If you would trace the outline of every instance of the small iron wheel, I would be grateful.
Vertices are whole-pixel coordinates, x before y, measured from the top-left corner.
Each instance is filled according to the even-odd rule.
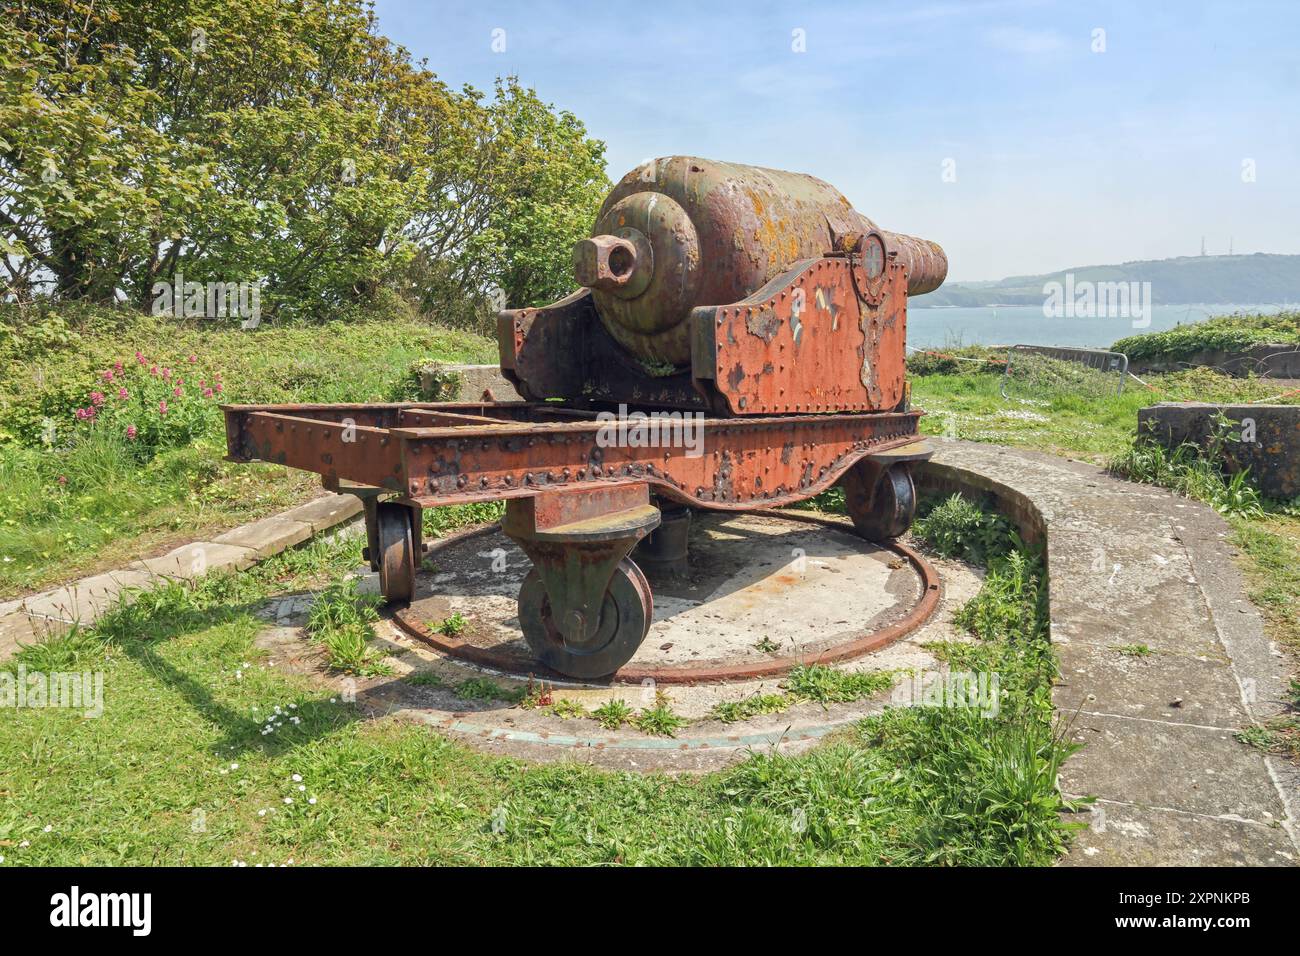
[[[414,596],[416,572],[412,523],[412,509],[402,505],[386,502],[378,503],[376,519],[379,552],[378,559],[381,592],[388,602],[409,602]]]
[[[604,595],[598,627],[592,638],[580,644],[567,644],[553,618],[550,603],[539,572],[534,568],[526,576],[517,599],[521,628],[526,641],[541,663],[553,670],[580,679],[599,678],[613,673],[630,660],[644,639],[653,617],[653,601],[650,588],[642,572],[633,561],[624,558],[616,568]]]
[[[915,489],[909,467],[896,465],[879,474],[874,490],[867,486],[865,480],[873,471],[859,465],[846,474],[843,482],[847,509],[858,534],[869,541],[882,542],[901,536],[912,525],[916,509]]]

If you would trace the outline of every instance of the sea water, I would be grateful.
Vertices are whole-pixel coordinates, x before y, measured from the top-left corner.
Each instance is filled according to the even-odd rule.
[[[1221,315],[1270,313],[1298,309],[1300,305],[1247,305],[1227,304],[1151,305],[1149,325],[1130,318],[1082,318],[1046,317],[1042,306],[961,307],[924,308],[914,303],[908,308],[907,343],[911,348],[933,349],[966,345],[1001,345],[1022,344],[1106,348],[1119,339],[1142,333],[1159,331]]]

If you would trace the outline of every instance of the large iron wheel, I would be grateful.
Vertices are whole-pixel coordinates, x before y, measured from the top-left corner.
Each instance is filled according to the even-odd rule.
[[[398,504],[383,502],[378,505],[376,518],[379,553],[378,562],[381,592],[389,602],[408,602],[414,597],[416,572],[414,537],[412,524],[413,512],[411,508]]]
[[[912,524],[916,510],[916,496],[910,469],[903,465],[895,465],[882,472],[859,463],[845,475],[843,482],[847,510],[858,534],[869,541],[884,542],[902,535]],[[873,476],[876,480],[874,486],[868,484]]]
[[[581,643],[567,643],[554,621],[549,600],[539,572],[534,568],[526,575],[518,597],[519,620],[525,639],[542,664],[555,671],[581,679],[597,678],[611,674],[630,660],[644,639],[653,618],[653,601],[650,588],[642,572],[632,560],[624,558],[617,566],[605,593],[595,635]]]

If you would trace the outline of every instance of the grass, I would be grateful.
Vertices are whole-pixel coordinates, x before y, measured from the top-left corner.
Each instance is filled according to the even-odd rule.
[[[1131,643],[1129,644],[1113,646],[1113,649],[1123,656],[1139,658],[1150,656],[1154,651],[1148,646],[1141,643]]]
[[[643,708],[640,713],[628,720],[629,724],[642,732],[652,736],[675,737],[677,730],[686,725],[687,721],[672,710],[670,699],[664,691],[656,689],[654,707]]]
[[[1222,446],[1229,441],[1234,424],[1221,414],[1204,448],[1190,443],[1182,443],[1170,451],[1143,434],[1129,448],[1111,460],[1109,471],[1134,482],[1162,485],[1188,497],[1210,504],[1227,517],[1249,519],[1263,516],[1262,498],[1250,483],[1248,470],[1225,474],[1220,465]]]
[[[103,670],[106,708],[98,720],[65,710],[0,709],[0,852],[13,864],[311,864],[849,864],[1041,864],[1050,862],[1067,838],[1053,781],[1062,750],[1029,697],[993,721],[963,710],[897,709],[863,721],[811,752],[794,757],[755,755],[736,767],[696,778],[602,771],[567,763],[537,767],[473,751],[433,732],[393,718],[365,720],[355,706],[307,676],[276,669],[256,644],[258,607],[277,594],[327,586],[359,562],[360,541],[346,538],[287,553],[245,572],[168,585],[102,617],[97,626],[22,652],[19,662]],[[645,732],[674,733],[682,720],[662,697],[637,715],[622,701],[609,702],[589,714],[606,727],[635,721]],[[319,628],[341,627],[362,613],[342,587],[316,611]],[[828,699],[844,694],[844,686],[809,667],[793,686]],[[481,679],[456,688],[484,699],[502,690]]]
[[[733,723],[748,720],[758,716],[782,712],[790,707],[795,701],[789,694],[764,694],[756,692],[736,701],[720,701],[711,708],[708,718],[726,723]]]
[[[1272,719],[1262,726],[1253,726],[1238,732],[1235,736],[1242,742],[1266,752],[1285,756],[1300,761],[1300,680],[1292,680],[1288,690],[1287,712]]]
[[[383,676],[391,673],[391,668],[383,662],[383,655],[369,644],[374,636],[373,625],[379,618],[376,608],[382,600],[375,596],[359,594],[355,577],[329,584],[315,599],[308,616],[307,633],[324,646],[334,670],[363,677]]]
[[[455,686],[454,691],[457,696],[464,700],[495,700],[517,702],[522,699],[522,694],[502,687],[493,680],[483,677],[468,678]]]
[[[1109,388],[1097,373],[1088,373],[1078,384],[1047,373],[1037,374],[1038,364],[1025,366],[1034,373],[1010,382],[1007,399],[1001,395],[1001,370],[920,375],[911,378],[913,407],[925,410],[920,426],[923,433],[952,438],[1031,448],[1101,464],[1125,450],[1132,442],[1138,409],[1163,401],[1199,401],[1233,403],[1256,401],[1277,395],[1283,389],[1267,379],[1234,378],[1203,369],[1145,377],[1150,389],[1130,380],[1121,395],[1114,394],[1115,375],[1108,376]],[[1285,402],[1300,403],[1300,397],[1292,396]],[[1065,363],[1043,363],[1050,367]]]
[[[141,351],[181,368],[190,353],[202,357],[203,366],[221,371],[226,388],[221,398],[231,402],[382,401],[417,398],[409,368],[420,361],[492,361],[496,352],[491,342],[468,333],[442,330],[410,316],[389,315],[316,325],[266,325],[250,332],[212,322],[187,322],[113,310],[87,310],[63,337],[31,355],[0,359],[0,600],[113,567],[272,513],[320,493],[318,477],[272,465],[238,465],[222,461],[225,445],[221,414],[212,406],[197,440],[182,447],[166,448],[145,465],[121,437],[100,429],[72,429],[72,411],[99,382],[99,372]],[[438,508],[425,512],[436,532]]]
[[[634,713],[633,709],[624,701],[620,699],[612,699],[590,712],[590,716],[604,728],[608,730],[617,730],[630,721]]]

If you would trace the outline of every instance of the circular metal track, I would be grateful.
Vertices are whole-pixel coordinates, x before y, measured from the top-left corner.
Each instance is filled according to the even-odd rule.
[[[762,661],[739,664],[671,665],[656,667],[625,665],[607,678],[611,682],[637,684],[649,679],[661,684],[690,684],[750,680],[782,676],[798,665],[827,664],[851,660],[889,645],[919,628],[931,617],[941,598],[940,582],[937,572],[918,552],[891,539],[875,545],[892,552],[909,562],[919,577],[921,586],[919,599],[903,618],[886,627],[864,633],[817,653],[775,657]],[[477,665],[508,673],[518,668],[494,649],[484,648],[430,629],[405,607],[394,612],[393,619],[406,633],[427,643],[446,655]],[[845,522],[787,511],[757,509],[750,513],[777,519],[817,525],[841,531],[851,530]],[[488,525],[433,542],[430,548],[431,553],[467,539],[490,534],[498,530],[496,525]],[[539,665],[531,675],[571,683],[575,678]]]

